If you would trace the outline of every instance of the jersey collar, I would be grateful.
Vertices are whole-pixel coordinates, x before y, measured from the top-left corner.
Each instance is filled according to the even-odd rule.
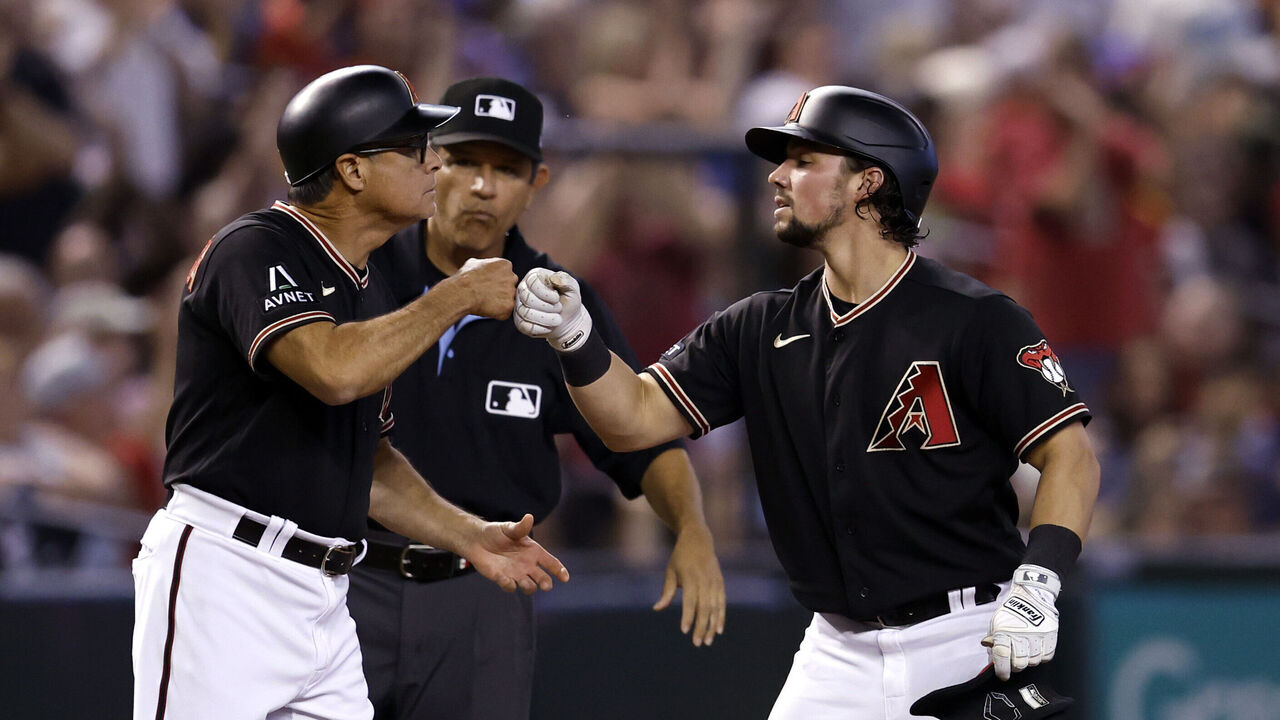
[[[308,218],[295,208],[282,201],[277,201],[272,204],[272,209],[281,211],[298,221],[317,242],[325,253],[352,282],[359,289],[367,288],[368,283],[368,272],[367,267],[363,270],[358,270],[347,261],[337,250],[318,227]]]
[[[840,315],[835,309],[826,280],[826,271],[824,267],[821,285],[822,294],[828,308],[830,319],[835,327],[843,326],[872,308],[887,296],[901,281],[913,266],[917,255],[909,249],[903,262],[887,282],[883,285],[865,301],[859,304],[844,315]]]

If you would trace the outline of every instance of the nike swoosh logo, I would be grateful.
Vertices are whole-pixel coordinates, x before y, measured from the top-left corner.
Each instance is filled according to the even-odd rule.
[[[328,296],[332,294],[336,291],[336,287],[327,287],[322,284],[321,287],[323,297],[324,296]]]
[[[784,339],[782,337],[779,333],[772,343],[775,348],[781,348],[791,343],[801,339],[811,337],[811,334],[803,334],[797,335]]]

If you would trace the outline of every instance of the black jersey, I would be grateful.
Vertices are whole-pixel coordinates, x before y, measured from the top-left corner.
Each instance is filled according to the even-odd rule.
[[[614,453],[603,444],[580,415],[567,392],[558,359],[547,342],[520,334],[512,321],[468,316],[446,331],[438,342],[396,380],[393,407],[397,419],[393,443],[444,498],[476,514],[494,521],[517,520],[528,511],[540,522],[557,505],[561,492],[561,470],[553,435],[570,432],[598,469],[609,475],[628,499],[641,494],[640,482],[654,456],[680,443],[670,443],[638,453]],[[389,280],[398,305],[410,302],[447,277],[426,258],[424,235],[426,222],[402,231],[370,258]],[[583,300],[606,344],[633,367],[640,367],[599,295],[582,282]],[[504,254],[520,277],[535,267],[562,268],[526,244],[517,227],[506,235]]]
[[[289,205],[277,201],[270,209],[249,213],[224,228],[207,243],[190,272],[180,306],[175,392],[166,427],[165,485],[186,483],[263,514],[281,516],[316,534],[354,540],[364,537],[376,445],[394,423],[390,411],[390,388],[342,406],[327,406],[265,361],[265,347],[289,330],[311,322],[341,323],[369,319],[395,309],[389,291],[373,268],[353,268],[310,221]]]
[[[846,312],[830,297],[820,268],[790,290],[758,293],[711,317],[647,369],[695,429],[694,437],[745,415],[758,486],[771,538],[797,598],[809,609],[864,619],[929,594],[1009,578],[1025,550],[1016,526],[1018,508],[1008,479],[1027,450],[1067,424],[1090,417],[1030,314],[1007,297],[966,276],[909,252],[902,266],[880,291]]]

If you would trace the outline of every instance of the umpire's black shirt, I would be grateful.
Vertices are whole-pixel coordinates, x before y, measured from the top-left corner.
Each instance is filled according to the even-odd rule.
[[[758,487],[771,539],[797,598],[809,609],[865,619],[930,594],[1009,578],[1026,550],[1015,526],[1018,508],[1008,479],[1027,450],[1070,422],[1088,419],[1088,410],[1069,385],[1053,353],[1028,312],[1003,295],[966,276],[910,252],[894,276],[866,301],[855,307],[831,297],[820,268],[790,290],[753,294],[709,319],[647,369],[695,429],[694,437],[745,415]]]
[[[258,512],[287,518],[313,534],[357,540],[365,535],[375,450],[381,434],[390,430],[389,389],[341,406],[327,406],[266,362],[264,348],[288,330],[313,322],[341,323],[372,318],[395,309],[390,296],[375,270],[353,268],[310,221],[289,205],[277,201],[270,209],[249,213],[223,229],[208,242],[189,273],[180,307],[175,392],[166,427],[165,485],[185,483]]]
[[[672,443],[636,453],[613,453],[600,441],[577,410],[567,392],[558,360],[547,342],[520,334],[512,321],[468,316],[444,333],[440,340],[396,380],[392,405],[395,415],[394,444],[443,497],[467,510],[492,521],[517,520],[528,512],[541,522],[555,506],[561,494],[561,472],[553,435],[571,432],[596,467],[609,475],[628,499],[641,493],[640,481],[654,456],[680,443]],[[426,222],[400,232],[370,259],[389,280],[397,305],[407,304],[447,277],[429,261],[425,249]],[[640,366],[605,305],[591,288],[582,282],[583,300],[606,344],[633,367]],[[520,277],[536,266],[561,270],[547,255],[528,247],[517,227],[506,235],[504,254]]]

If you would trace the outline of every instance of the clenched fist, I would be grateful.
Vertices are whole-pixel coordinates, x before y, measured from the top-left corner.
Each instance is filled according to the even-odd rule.
[[[517,277],[513,272],[511,263],[503,258],[473,258],[467,260],[455,275],[445,281],[456,283],[468,293],[467,311],[471,314],[502,320],[508,318],[513,310]]]
[[[581,289],[577,280],[565,271],[552,271],[546,268],[534,268],[527,273],[517,288],[515,310],[517,330],[529,336],[546,339],[557,352],[566,353],[575,351],[584,345],[592,330],[592,318],[582,303]]]

